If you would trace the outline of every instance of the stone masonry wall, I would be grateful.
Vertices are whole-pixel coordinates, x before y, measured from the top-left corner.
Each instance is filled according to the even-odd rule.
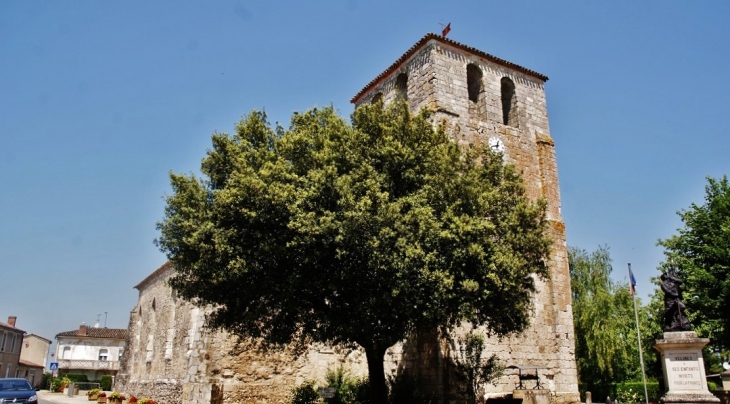
[[[140,293],[138,304],[130,314],[128,349],[124,352],[120,372],[115,381],[114,389],[138,397],[150,397],[167,404],[240,403],[285,403],[292,388],[308,380],[322,381],[327,370],[342,365],[356,376],[364,375],[367,371],[363,352],[341,352],[323,345],[314,345],[303,355],[296,357],[289,352],[261,352],[249,341],[240,341],[224,332],[208,330],[204,325],[205,315],[203,310],[177,297],[165,281],[173,274],[173,268],[166,264],[138,286]]]
[[[550,222],[549,236],[554,240],[549,264],[550,274],[547,279],[536,281],[536,291],[530,327],[521,335],[501,340],[488,338],[485,355],[496,353],[506,365],[538,367],[543,382],[554,394],[557,401],[578,402],[577,372],[574,354],[574,342],[570,287],[565,230],[561,215],[558,177],[553,140],[550,135],[543,80],[491,61],[443,42],[432,40],[366,93],[359,98],[358,104],[371,102],[375,94],[380,93],[386,102],[394,98],[393,84],[398,74],[404,72],[408,74],[408,101],[414,111],[426,107],[434,111],[434,123],[445,122],[456,142],[464,144],[484,144],[493,139],[499,139],[503,145],[506,164],[514,164],[522,174],[528,196],[532,199],[545,198],[548,203],[547,217]],[[423,364],[430,363],[430,374],[422,375],[441,385],[443,401],[448,401],[448,392],[453,386],[453,380],[448,377],[448,358],[453,356],[449,347],[454,346],[454,340],[466,331],[462,329],[455,332],[451,341],[422,340],[417,352],[410,355],[414,363],[398,365],[424,368]],[[503,124],[501,79],[510,78],[515,88],[510,125]],[[496,395],[513,391],[518,382],[517,371],[507,372],[497,382],[497,386],[487,385],[488,393]],[[467,85],[467,66],[471,64],[477,66],[482,74],[477,102],[470,101]]]

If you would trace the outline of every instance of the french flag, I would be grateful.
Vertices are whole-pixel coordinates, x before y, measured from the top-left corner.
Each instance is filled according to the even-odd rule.
[[[636,280],[631,269],[631,265],[629,263],[629,267],[630,285],[629,283],[630,290],[630,294],[633,298],[635,296],[636,290],[635,291],[636,284]]]

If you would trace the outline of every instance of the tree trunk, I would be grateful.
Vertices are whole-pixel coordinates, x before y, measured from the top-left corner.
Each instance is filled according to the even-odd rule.
[[[387,404],[388,400],[388,395],[385,377],[384,366],[384,356],[387,349],[378,347],[376,343],[372,345],[374,346],[364,347],[366,355],[368,367],[368,372],[370,387],[370,399],[372,404]]]

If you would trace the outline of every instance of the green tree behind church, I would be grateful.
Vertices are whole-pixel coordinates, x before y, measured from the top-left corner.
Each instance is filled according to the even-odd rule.
[[[533,203],[526,198],[520,176],[486,147],[461,148],[449,139],[442,126],[434,127],[427,112],[412,116],[404,102],[385,108],[380,104],[356,108],[350,125],[329,107],[293,115],[290,128],[270,128],[263,113],[253,112],[241,120],[234,135],[213,134],[212,148],[202,162],[203,179],[190,175],[171,174],[173,193],[168,198],[158,244],[177,270],[170,284],[185,298],[212,308],[208,323],[243,337],[260,338],[271,344],[306,344],[313,341],[359,345],[366,352],[373,403],[385,403],[387,395],[383,362],[386,350],[418,329],[450,329],[464,321],[487,325],[496,336],[521,331],[528,325],[535,275],[546,276],[550,242],[546,236],[545,201]]]
[[[707,178],[705,189],[705,202],[701,205],[692,203],[689,208],[678,212],[684,226],[677,231],[679,233],[657,243],[665,249],[665,254],[677,269],[679,277],[683,280],[683,302],[687,305],[686,312],[693,330],[703,337],[710,338],[710,349],[726,358],[730,355],[730,277],[730,184],[726,175],[722,179]],[[664,263],[661,270],[666,272],[669,263]],[[707,362],[716,358],[705,358]],[[715,371],[723,371],[718,367]]]
[[[601,247],[590,253],[584,250],[571,247],[569,251],[569,259],[576,347],[576,359],[581,389],[591,391],[595,400],[604,401],[606,396],[612,394],[614,384],[631,380],[642,381],[636,327],[636,317],[628,284],[614,281],[611,277],[613,269],[608,247]],[[658,326],[653,323],[651,313],[637,298],[638,314],[647,376],[651,379],[656,377],[655,368],[656,354],[652,348],[653,338],[657,337]]]

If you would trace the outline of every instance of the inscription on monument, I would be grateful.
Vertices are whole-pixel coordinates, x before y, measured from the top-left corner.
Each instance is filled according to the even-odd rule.
[[[697,353],[691,352],[679,352],[666,355],[668,360],[667,367],[667,374],[669,381],[669,386],[670,390],[703,390],[704,385]]]

